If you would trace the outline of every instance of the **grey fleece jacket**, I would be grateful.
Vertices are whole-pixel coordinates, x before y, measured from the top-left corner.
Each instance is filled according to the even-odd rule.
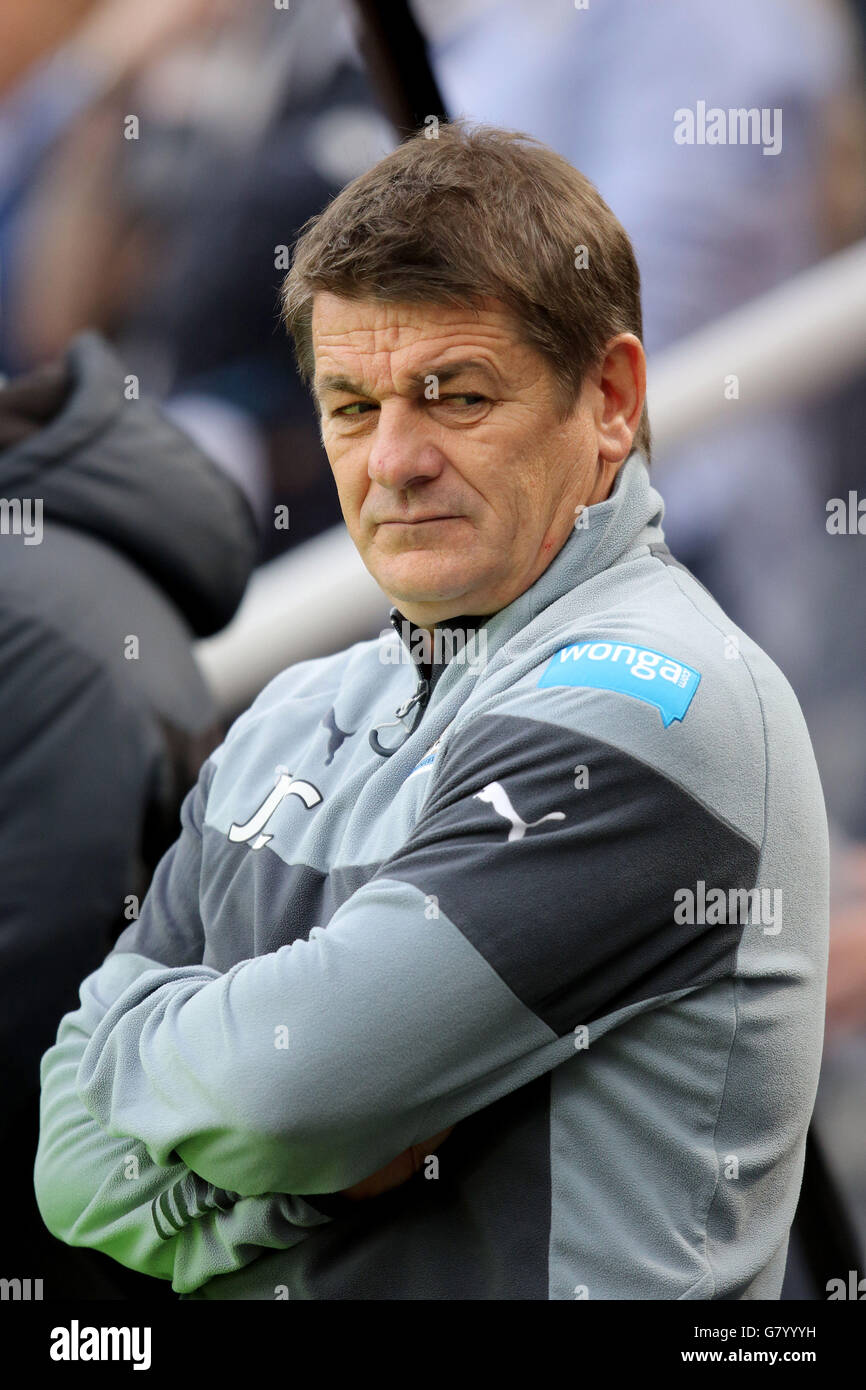
[[[827,946],[827,833],[821,788],[802,714],[784,677],[665,548],[661,504],[641,455],[632,453],[608,499],[587,509],[540,579],[492,618],[454,619],[438,631],[458,648],[421,665],[414,628],[392,609],[392,632],[286,670],[268,685],[207,761],[183,808],[181,835],[160,864],[140,915],[82,990],[42,1063],[42,1127],[34,1180],[41,1211],[54,1234],[167,1280],[186,1297],[228,1299],[777,1299],[820,1067]],[[448,1125],[454,1132],[401,1188],[360,1204],[335,1195]]]

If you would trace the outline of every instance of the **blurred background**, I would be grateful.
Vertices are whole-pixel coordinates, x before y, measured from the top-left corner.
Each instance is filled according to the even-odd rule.
[[[866,496],[866,132],[866,0],[426,0],[382,5],[320,0],[7,0],[0,10],[0,372],[8,384],[37,383],[5,433],[0,403],[0,492],[4,452],[41,438],[68,406],[83,367],[70,346],[83,330],[95,331],[116,353],[132,395],[157,401],[184,438],[214,461],[242,502],[253,539],[246,596],[227,625],[182,618],[215,734],[288,662],[337,650],[386,626],[388,606],[348,541],[311,406],[278,315],[278,293],[297,232],[343,185],[389,151],[412,125],[456,115],[527,132],[550,144],[591,179],[631,235],[642,274],[654,480],[665,499],[669,545],[789,676],[807,717],[824,783],[833,850],[832,938],[825,1056],[813,1130],[822,1183],[813,1193],[813,1226],[839,1223],[866,1269],[866,510],[859,531],[857,502]],[[700,104],[781,112],[781,146],[677,144],[674,112]],[[167,473],[160,499],[167,525],[183,523],[188,551],[198,549],[195,509],[187,518]],[[821,1296],[793,1253],[787,1296]],[[148,475],[157,445],[143,435],[129,467]],[[828,525],[833,498],[855,519],[842,533]],[[55,1007],[33,1048],[50,1046],[59,1017]],[[19,964],[0,961],[10,990]],[[180,772],[165,818],[186,788]],[[827,1215],[827,1182],[842,1207]],[[85,515],[74,524],[106,537]]]

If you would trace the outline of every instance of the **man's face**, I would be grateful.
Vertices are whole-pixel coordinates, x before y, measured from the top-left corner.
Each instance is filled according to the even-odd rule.
[[[493,614],[526,590],[544,571],[571,532],[577,507],[606,497],[627,447],[613,464],[600,457],[606,401],[597,373],[589,375],[574,411],[563,421],[553,373],[543,356],[517,340],[515,327],[504,305],[488,298],[475,307],[381,303],[318,293],[313,300],[312,335],[316,366],[314,386],[321,408],[323,441],[335,479],[346,526],[368,570],[407,617],[425,627],[462,613]]]

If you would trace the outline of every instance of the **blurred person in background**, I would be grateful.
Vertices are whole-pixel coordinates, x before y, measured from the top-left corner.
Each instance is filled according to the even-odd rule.
[[[252,513],[234,484],[151,402],[130,396],[130,376],[102,339],[90,333],[77,338],[61,358],[0,388],[0,987],[0,1023],[4,1064],[2,1181],[14,1198],[3,1218],[2,1277],[43,1279],[44,1298],[153,1296],[154,1287],[92,1252],[73,1251],[48,1235],[35,1204],[32,1177],[38,1130],[39,1061],[85,974],[96,966],[138,910],[156,864],[175,835],[180,803],[221,733],[216,710],[192,655],[192,639],[220,630],[236,610],[256,556]]]
[[[198,26],[206,15],[214,15],[228,0],[158,0],[146,8],[129,0],[71,0],[61,8],[51,0],[8,0],[0,12],[0,288],[4,311],[0,332],[0,359],[5,372],[18,371],[34,362],[17,319],[28,311],[21,303],[20,281],[30,260],[24,240],[27,205],[51,172],[51,161],[92,114],[117,98],[141,70]],[[58,342],[36,346],[37,359],[63,349],[68,333]],[[69,251],[66,238],[48,249],[49,270],[59,256],[60,246]],[[89,185],[82,167],[80,193],[85,200]]]
[[[101,3],[50,65],[60,85],[93,48],[115,76],[66,127],[18,203],[5,352],[30,364],[52,354],[79,328],[94,324],[117,342],[125,360],[159,396],[170,395],[172,415],[244,486],[259,521],[262,559],[339,521],[339,509],[308,398],[296,381],[290,346],[277,328],[277,295],[288,247],[300,226],[346,182],[392,146],[394,138],[371,98],[343,6],[336,0],[307,1],[283,10],[245,0],[185,0],[181,6],[142,7],[134,0]],[[282,506],[284,518],[275,526],[273,508]]]

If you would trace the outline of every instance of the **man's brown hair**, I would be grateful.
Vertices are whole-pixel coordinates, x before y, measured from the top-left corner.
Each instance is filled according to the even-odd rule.
[[[311,329],[313,295],[323,290],[349,299],[370,298],[382,301],[468,304],[483,296],[495,297],[510,309],[522,340],[537,349],[549,363],[560,386],[564,416],[575,404],[588,369],[602,361],[607,340],[623,331],[642,337],[640,278],[634,252],[625,230],[591,183],[566,160],[527,134],[457,121],[439,125],[435,139],[419,131],[342,190],[325,209],[302,228],[282,291],[283,316],[294,339],[301,374],[309,385],[315,373]],[[633,442],[650,461],[651,441],[646,403]]]

